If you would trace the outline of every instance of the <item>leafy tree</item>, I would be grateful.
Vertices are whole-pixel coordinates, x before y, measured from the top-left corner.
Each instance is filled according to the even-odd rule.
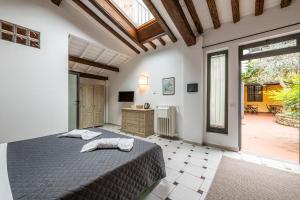
[[[280,91],[270,91],[271,97],[274,100],[283,102],[285,114],[295,117],[300,117],[300,76],[299,74],[295,74],[292,79],[288,80],[285,80],[287,87]]]
[[[261,84],[278,82],[282,82],[283,80],[290,79],[296,74],[300,74],[300,53],[295,53],[293,54],[289,54],[283,55],[264,58],[251,60],[246,63],[245,69],[242,73],[242,80],[246,83],[254,83]]]
[[[284,114],[296,117],[300,117],[300,89],[299,85],[300,79],[300,53],[295,53],[293,54],[289,54],[271,57],[247,61],[244,69],[242,73],[242,79],[245,83],[260,84],[273,83],[277,82],[284,86],[283,90],[277,91],[270,91],[269,93],[271,98],[276,101],[282,102],[284,107]]]
[[[256,67],[254,62],[253,61],[249,61],[247,64],[247,68],[246,72],[242,73],[242,80],[246,83],[250,83],[255,84],[260,82],[259,78],[263,71],[263,69],[261,68]]]

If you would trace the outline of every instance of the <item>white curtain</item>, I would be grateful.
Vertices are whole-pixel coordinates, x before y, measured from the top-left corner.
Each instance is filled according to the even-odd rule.
[[[225,128],[225,84],[226,60],[225,54],[222,54],[214,56],[211,57],[210,66],[211,66],[210,71],[211,71],[210,78],[210,127],[219,128]]]

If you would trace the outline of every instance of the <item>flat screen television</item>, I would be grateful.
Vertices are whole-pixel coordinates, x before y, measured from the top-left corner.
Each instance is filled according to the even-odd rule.
[[[119,94],[118,101],[121,102],[133,102],[134,100],[134,91],[120,91]]]

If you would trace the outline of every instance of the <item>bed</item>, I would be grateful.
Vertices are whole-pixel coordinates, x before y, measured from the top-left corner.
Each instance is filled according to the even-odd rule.
[[[7,157],[2,159],[0,169],[1,170],[0,177],[4,177],[5,170],[4,163],[7,162],[7,177],[10,186],[6,191],[10,190],[12,194],[6,194],[14,199],[39,200],[57,199],[70,200],[127,200],[136,199],[141,193],[161,179],[165,177],[165,166],[161,146],[141,140],[135,138],[133,149],[129,152],[123,152],[116,149],[110,149],[98,150],[87,153],[80,153],[82,146],[88,142],[77,138],[57,138],[55,134],[48,136],[5,144],[0,147],[2,156],[6,153]],[[91,129],[94,131],[101,131],[103,134],[96,138],[128,137],[101,129]],[[5,180],[1,179],[3,192],[3,187]]]

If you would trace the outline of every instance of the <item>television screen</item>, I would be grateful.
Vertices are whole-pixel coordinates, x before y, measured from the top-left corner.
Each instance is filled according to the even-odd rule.
[[[121,91],[120,90],[119,95],[118,101],[121,102],[133,102],[134,100],[134,91]]]

